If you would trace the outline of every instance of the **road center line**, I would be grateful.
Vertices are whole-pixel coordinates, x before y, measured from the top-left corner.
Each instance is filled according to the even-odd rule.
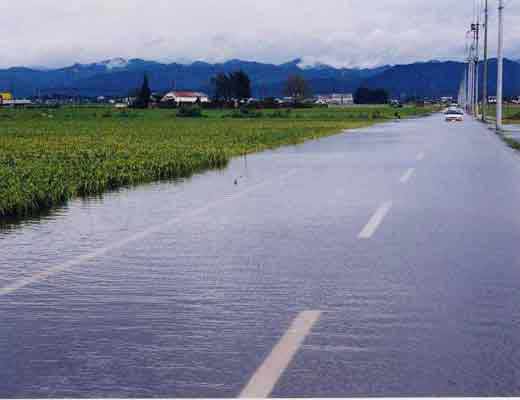
[[[318,321],[322,311],[304,311],[297,316],[287,331],[252,377],[238,398],[267,398],[270,394],[283,373],[287,368],[295,355],[314,326]]]
[[[411,179],[415,172],[415,168],[409,168],[404,174],[401,178],[400,181],[401,183],[405,184]]]
[[[368,239],[372,237],[392,207],[392,202],[386,202],[378,209],[358,236],[359,239]]]
[[[199,216],[212,208],[243,197],[254,191],[274,183],[282,181],[297,173],[297,169],[292,169],[276,178],[271,179],[255,184],[244,190],[227,197],[209,203],[201,207],[182,215],[173,218],[161,224],[156,225],[107,246],[77,257],[58,265],[53,266],[42,271],[37,272],[25,278],[20,279],[4,287],[0,288],[0,296],[7,295],[32,284],[46,279],[54,275],[104,255],[111,251],[122,247],[126,245],[147,237],[171,225],[175,225],[188,218]]]
[[[424,160],[425,156],[425,154],[426,153],[422,152],[418,154],[416,159],[418,160],[416,161],[420,161]]]

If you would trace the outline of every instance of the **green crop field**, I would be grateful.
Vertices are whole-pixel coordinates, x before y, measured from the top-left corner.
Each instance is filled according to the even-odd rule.
[[[98,194],[108,190],[139,183],[183,177],[206,169],[224,167],[231,157],[288,144],[295,144],[306,140],[336,133],[345,129],[365,126],[392,118],[397,109],[378,107],[321,108],[317,109],[254,111],[245,116],[233,111],[203,111],[203,118],[178,118],[175,110],[133,110],[119,111],[108,108],[65,108],[49,110],[37,109],[18,110],[0,109],[0,217],[17,217],[35,213],[65,203],[69,198]],[[397,110],[403,118],[432,112],[429,108],[406,107]]]
[[[504,123],[509,124],[520,124],[520,105],[508,103],[503,104],[503,111]],[[496,105],[488,105],[487,110],[487,115],[493,118],[496,116]]]

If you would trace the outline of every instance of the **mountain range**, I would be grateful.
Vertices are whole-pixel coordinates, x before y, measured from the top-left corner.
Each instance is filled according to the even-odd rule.
[[[195,90],[212,93],[211,78],[220,72],[245,71],[251,77],[254,96],[282,96],[284,84],[289,75],[297,74],[306,78],[314,94],[324,94],[337,92],[353,92],[361,86],[372,88],[383,88],[389,91],[392,97],[407,97],[411,96],[426,97],[456,96],[464,71],[465,63],[451,61],[432,61],[393,66],[387,65],[375,68],[337,68],[321,64],[306,66],[298,59],[279,65],[249,61],[235,60],[213,64],[199,61],[191,64],[165,63],[136,59],[113,58],[109,60],[88,64],[75,64],[67,67],[53,69],[18,67],[0,69],[0,91],[11,91],[18,97],[59,94],[65,95],[98,96],[126,96],[141,85],[144,73],[148,75],[152,91],[163,92],[174,89],[181,90]],[[505,96],[520,95],[520,62],[505,59]],[[489,78],[490,96],[496,91],[496,60],[490,60]]]

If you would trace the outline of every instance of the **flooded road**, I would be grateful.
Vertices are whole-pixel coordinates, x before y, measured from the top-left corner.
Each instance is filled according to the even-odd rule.
[[[183,181],[147,185],[108,194],[98,199],[78,200],[40,220],[25,223],[0,232],[0,397],[238,397],[246,388],[276,397],[393,395],[520,395],[520,258],[517,249],[520,242],[520,159],[491,133],[473,121],[447,126],[439,115],[427,118],[386,124],[233,160],[226,170],[208,172]]]

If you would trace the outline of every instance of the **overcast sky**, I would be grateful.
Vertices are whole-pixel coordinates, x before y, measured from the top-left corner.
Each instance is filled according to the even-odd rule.
[[[213,62],[236,58],[266,62],[282,63],[301,56],[308,63],[321,62],[336,66],[361,67],[436,59],[463,59],[465,34],[473,15],[473,0],[191,0],[0,0],[0,67],[19,65],[52,67],[69,65],[75,62],[88,63],[116,57],[139,58],[168,62],[187,62],[198,60]],[[520,58],[520,0],[506,0],[506,56]],[[489,0],[492,7],[490,23],[491,54],[496,55],[496,0]]]

